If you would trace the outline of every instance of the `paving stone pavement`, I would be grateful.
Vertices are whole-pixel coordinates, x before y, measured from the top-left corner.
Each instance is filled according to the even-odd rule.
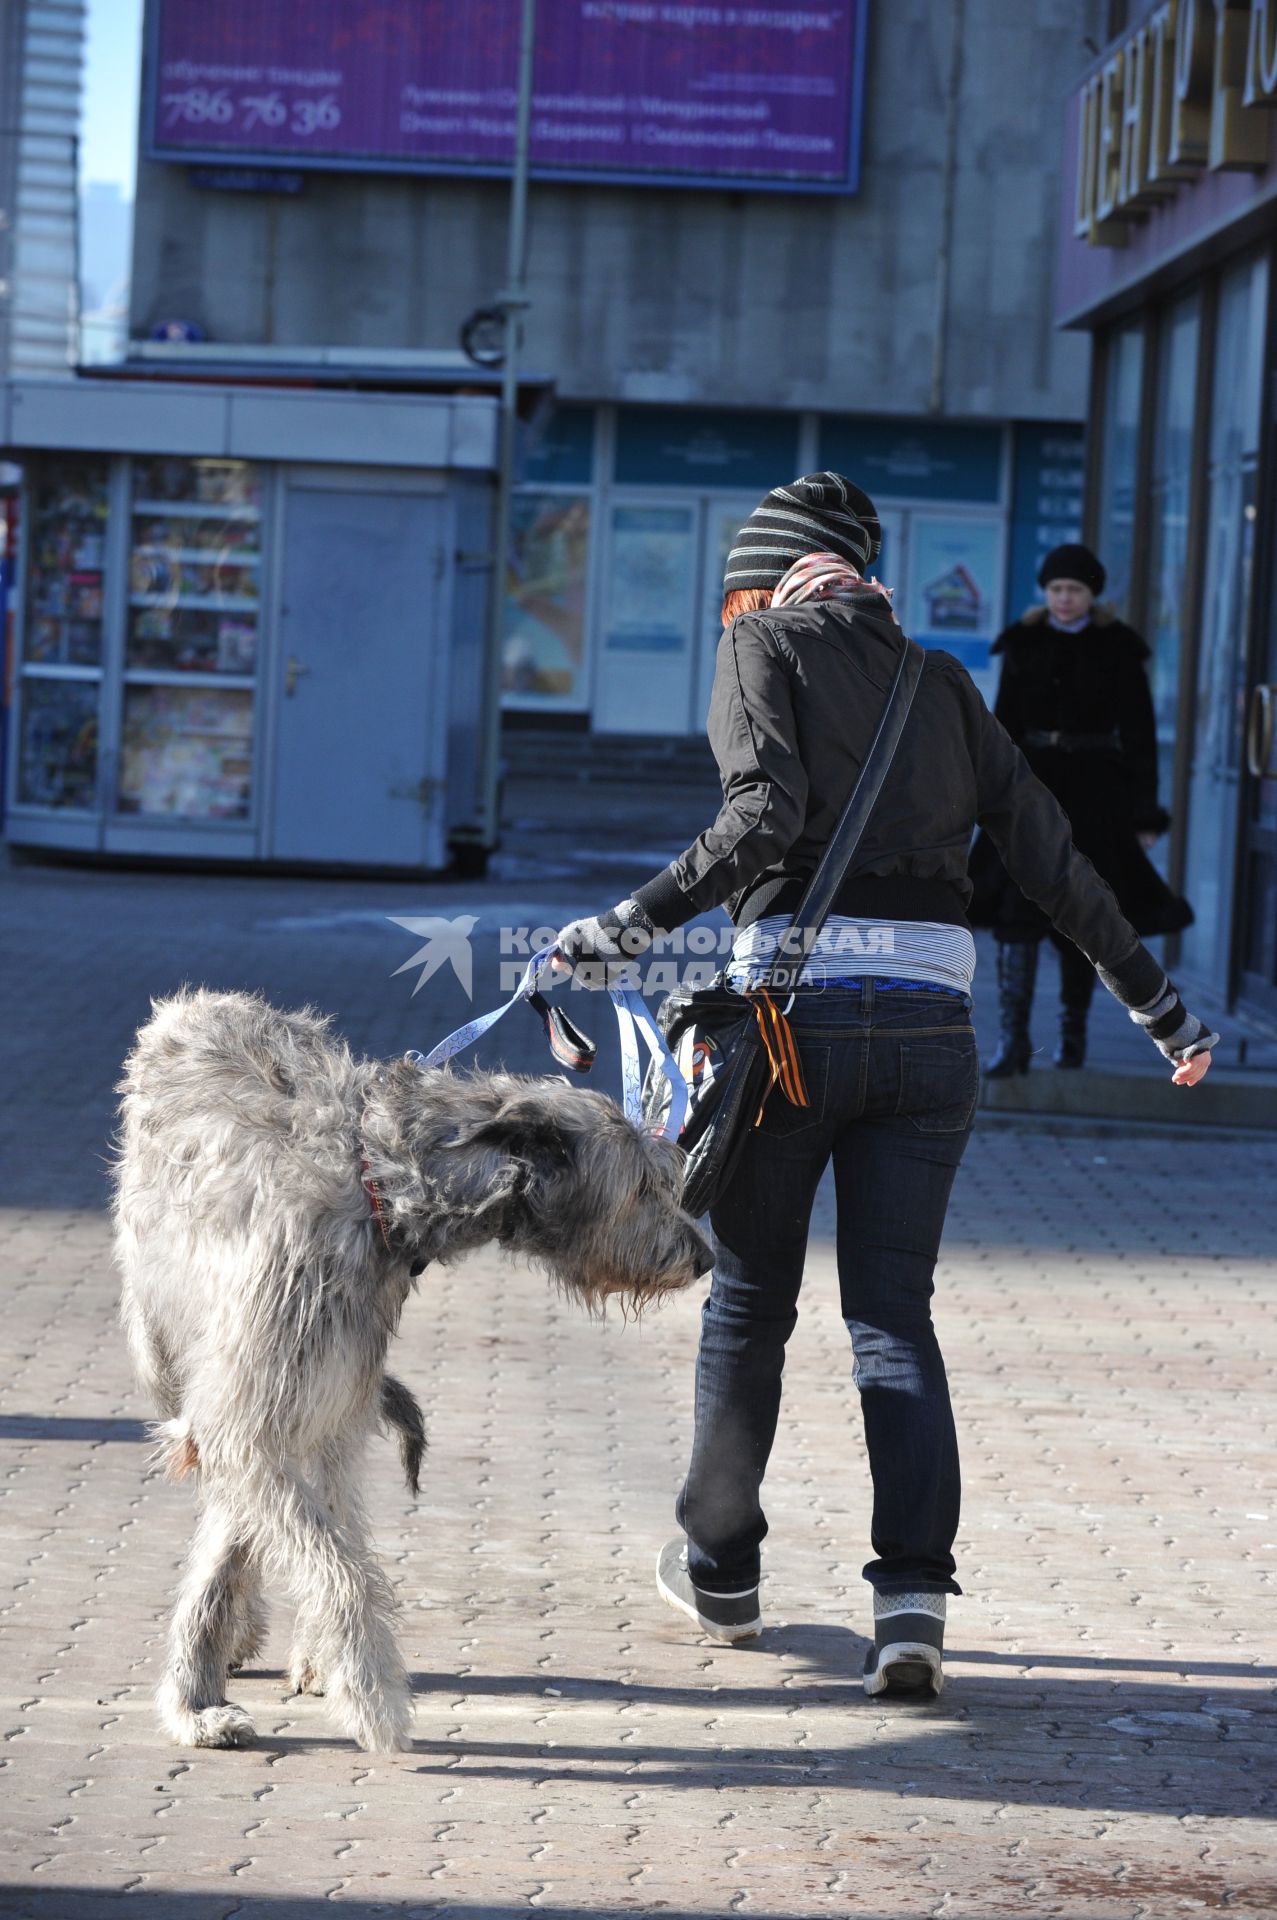
[[[102,1185],[113,1076],[149,995],[193,978],[325,1006],[356,1045],[385,1053],[438,1037],[467,1007],[454,980],[391,977],[414,944],[386,915],[479,913],[480,935],[524,907],[533,923],[616,896],[587,864],[539,877],[514,863],[480,887],[91,872],[27,865],[0,872],[0,1269],[7,1358],[0,1380],[0,1747],[0,1915],[40,1920],[284,1920],[321,1911],[495,1920],[535,1910],[556,1916],[1050,1916],[1104,1920],[1277,1910],[1272,1702],[1277,1495],[1271,1394],[1277,1225],[1271,1148],[1248,1140],[977,1131],[960,1174],[938,1279],[938,1312],[963,1438],[966,1492],[947,1691],[934,1705],[886,1709],[862,1696],[869,1486],[833,1270],[830,1201],[822,1195],[769,1491],[765,1634],[750,1647],[706,1644],[658,1603],[650,1577],[688,1445],[698,1298],[684,1297],[636,1325],[577,1316],[530,1273],[487,1256],[425,1279],[406,1312],[394,1363],[430,1409],[431,1447],[421,1498],[405,1494],[390,1446],[375,1447],[367,1469],[377,1540],[403,1602],[403,1636],[418,1696],[415,1750],[389,1761],[364,1755],[331,1731],[321,1700],[285,1698],[283,1605],[262,1663],[231,1687],[258,1725],[259,1745],[240,1752],[181,1752],[161,1742],[151,1704],[168,1600],[191,1521],[190,1497],[148,1475],[145,1419],[116,1326]],[[516,1009],[499,1044],[514,1065],[545,1070],[537,1025]],[[497,997],[485,950],[475,999]]]

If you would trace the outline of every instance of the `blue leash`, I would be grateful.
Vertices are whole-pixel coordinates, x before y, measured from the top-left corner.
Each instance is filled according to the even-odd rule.
[[[686,1118],[688,1095],[687,1082],[641,996],[633,988],[609,987],[607,991],[616,1013],[621,1051],[623,1106],[628,1120],[642,1128],[642,1076],[638,1041],[640,1035],[652,1059],[668,1083],[671,1106],[657,1135],[677,1140]],[[404,1058],[423,1069],[440,1066],[482,1037],[518,1003],[536,994],[541,973],[557,950],[549,945],[533,955],[514,994],[502,1005],[462,1025],[424,1055],[411,1049]]]

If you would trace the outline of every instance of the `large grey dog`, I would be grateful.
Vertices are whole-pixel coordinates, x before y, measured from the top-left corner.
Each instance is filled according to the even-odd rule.
[[[385,1373],[386,1351],[417,1273],[491,1242],[533,1257],[566,1294],[595,1311],[613,1294],[636,1307],[693,1281],[711,1263],[707,1244],[680,1204],[680,1150],[642,1135],[607,1097],[560,1082],[357,1059],[312,1012],[282,1013],[253,995],[190,991],[156,1004],[124,1068],[115,1207],[123,1318],[138,1375],[161,1413],[163,1452],[171,1475],[196,1475],[201,1511],[174,1612],[158,1701],[162,1722],[180,1745],[230,1747],[253,1737],[247,1714],[226,1700],[227,1672],[255,1655],[265,1634],[261,1581],[277,1577],[298,1608],[290,1675],[297,1691],[325,1692],[338,1723],[365,1748],[385,1753],[410,1745],[411,1693],[394,1632],[395,1599],[371,1551],[358,1485],[364,1442],[379,1420],[396,1428],[412,1488],[423,1445],[420,1412],[410,1392]]]

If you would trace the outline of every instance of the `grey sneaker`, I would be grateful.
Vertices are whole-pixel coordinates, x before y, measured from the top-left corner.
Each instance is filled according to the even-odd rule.
[[[882,1695],[915,1700],[938,1696],[943,1686],[942,1652],[946,1610],[946,1594],[933,1591],[918,1591],[895,1594],[874,1593],[875,1641],[866,1658],[863,1677],[864,1690],[871,1698]]]
[[[656,1582],[659,1593],[666,1603],[688,1617],[708,1636],[721,1642],[732,1643],[756,1637],[762,1629],[758,1587],[730,1594],[709,1593],[695,1586],[688,1572],[688,1553],[684,1541],[676,1539],[667,1543],[657,1556]]]

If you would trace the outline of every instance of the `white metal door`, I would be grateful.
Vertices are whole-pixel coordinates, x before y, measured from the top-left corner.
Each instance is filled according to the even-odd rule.
[[[396,865],[442,865],[445,857],[438,801],[442,773],[435,703],[445,682],[436,612],[444,560],[444,500],[405,491],[343,491],[292,485],[286,500],[277,676],[273,852],[275,859]]]

